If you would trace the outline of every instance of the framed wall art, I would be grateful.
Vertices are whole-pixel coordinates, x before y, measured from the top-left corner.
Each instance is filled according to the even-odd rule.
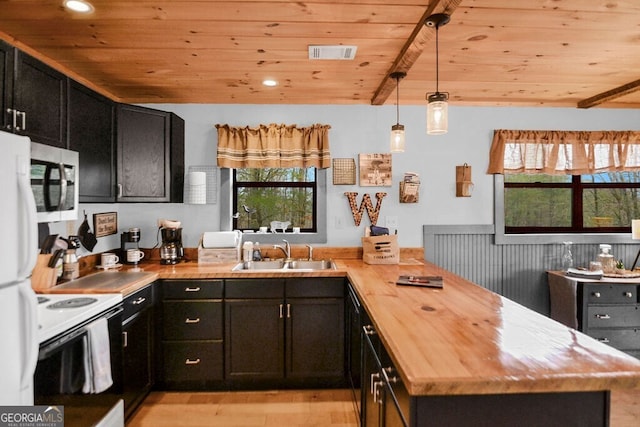
[[[110,212],[106,213],[93,214],[94,229],[95,235],[97,237],[101,237],[109,235],[116,234],[118,225],[117,222],[117,212]]]
[[[391,161],[392,157],[390,153],[381,153],[377,154],[359,154],[359,162],[360,186],[392,186],[392,172]]]

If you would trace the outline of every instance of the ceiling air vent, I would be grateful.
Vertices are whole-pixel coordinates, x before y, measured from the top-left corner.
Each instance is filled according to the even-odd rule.
[[[357,46],[335,45],[309,45],[308,50],[310,60],[354,60],[357,49]]]

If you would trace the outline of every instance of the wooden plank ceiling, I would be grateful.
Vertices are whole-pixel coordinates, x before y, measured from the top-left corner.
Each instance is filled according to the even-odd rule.
[[[422,24],[428,15],[445,11],[451,14],[451,23],[439,29],[439,90],[449,92],[452,105],[487,105],[640,108],[640,0],[310,0],[294,1],[252,0],[91,0],[96,11],[87,16],[74,15],[62,8],[62,0],[0,0],[0,37],[115,99],[135,103],[351,104],[395,104],[395,81],[388,76],[392,71],[405,71],[408,75],[400,82],[400,104],[425,104],[425,93],[435,91],[435,30]],[[308,45],[355,45],[358,49],[354,60],[309,60]],[[260,83],[267,77],[279,81],[277,87],[265,87]]]

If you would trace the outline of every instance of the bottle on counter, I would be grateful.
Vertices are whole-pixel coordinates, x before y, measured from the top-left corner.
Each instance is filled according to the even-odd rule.
[[[253,258],[253,244],[251,241],[247,241],[243,243],[243,261],[247,262],[252,260]]]
[[[255,261],[262,261],[262,257],[261,248],[260,250],[259,242],[257,242],[253,245],[253,249],[252,260]]]
[[[62,278],[65,280],[71,280],[75,279],[79,277],[79,264],[75,249],[66,249],[63,259],[62,270],[63,268]]]
[[[573,268],[572,242],[563,242],[564,248],[563,247],[562,264],[562,270],[566,272],[568,269]]]
[[[599,244],[600,252],[598,256],[598,260],[602,266],[603,273],[607,274],[611,274],[615,273],[616,265],[616,261],[613,255],[610,253],[611,249],[611,245],[607,244]]]

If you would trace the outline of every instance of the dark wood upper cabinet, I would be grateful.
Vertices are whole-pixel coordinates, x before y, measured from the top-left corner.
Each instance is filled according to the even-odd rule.
[[[32,141],[63,148],[67,148],[67,124],[66,120],[67,86],[67,77],[36,59],[16,49],[15,54],[15,63],[13,69],[13,92],[12,103],[4,110],[5,118],[11,125],[12,132],[30,137]],[[7,109],[13,110],[9,113]]]
[[[115,103],[107,98],[70,79],[68,97],[68,121],[69,149],[79,152],[80,164],[79,174],[80,190],[80,202],[87,203],[114,203],[116,198],[115,183]]]
[[[14,48],[0,39],[0,110],[2,113],[0,116],[0,125],[3,131],[12,131],[6,126],[9,126],[9,120],[10,116],[7,112],[7,108],[11,105],[12,85],[13,71],[12,73]]]
[[[117,202],[164,202],[181,203],[183,199],[184,169],[184,121],[178,116],[172,113],[138,106],[119,104],[117,108],[117,181],[118,191]]]

